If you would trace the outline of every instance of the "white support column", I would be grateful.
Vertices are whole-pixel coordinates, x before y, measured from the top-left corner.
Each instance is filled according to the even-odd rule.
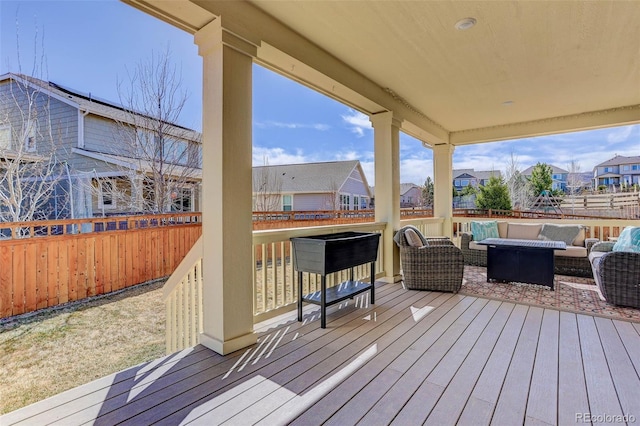
[[[452,237],[452,218],[453,212],[452,205],[453,201],[452,188],[452,160],[454,149],[454,145],[442,144],[433,146],[434,189],[434,217],[441,217],[445,219],[443,225],[443,236]]]
[[[203,58],[203,210],[203,319],[204,331],[200,338],[201,344],[221,354],[226,354],[255,343],[257,339],[253,331],[253,322],[252,245],[252,65],[257,47],[238,38],[223,28],[220,19],[216,19],[196,33],[195,41]]]
[[[394,232],[400,228],[400,181],[399,134],[400,122],[393,118],[393,112],[383,112],[371,116],[370,120],[374,129],[375,181],[375,221],[380,222],[386,222],[387,224],[382,240],[385,276],[384,280],[388,282],[400,282],[400,258],[399,251],[393,240]]]

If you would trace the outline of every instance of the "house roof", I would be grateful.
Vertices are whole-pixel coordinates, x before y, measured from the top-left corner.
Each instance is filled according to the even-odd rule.
[[[609,166],[613,166],[627,164],[640,164],[640,156],[623,156],[617,155],[612,158],[606,161],[595,166],[594,170],[598,167]]]
[[[85,112],[118,121],[126,122],[130,122],[130,114],[125,107],[109,101],[94,97],[90,93],[86,94],[57,84],[52,82],[48,82],[37,78],[20,74],[11,73],[7,73],[0,76],[0,81],[13,80],[28,84],[32,87],[46,93],[56,99]],[[201,142],[201,134],[193,130],[174,123],[168,123],[174,129],[168,128],[168,132],[181,138],[196,142]]]
[[[547,165],[551,167],[552,173],[553,174],[565,174],[569,173],[568,171],[554,165],[548,164]],[[526,176],[530,176],[532,173],[532,171],[535,166],[530,166],[522,172],[522,175]]]
[[[465,178],[488,179],[492,176],[501,177],[501,173],[499,170],[485,171],[476,171],[473,169],[454,169],[452,174],[454,179]]]
[[[279,165],[259,166],[253,167],[253,176],[254,192],[258,192],[257,186],[264,179],[260,176],[278,177],[281,185],[277,192],[288,193],[319,193],[336,192],[340,190],[353,171],[357,168],[362,177],[365,188],[369,188],[364,174],[358,160],[345,161],[323,162]],[[268,173],[268,175],[262,175],[262,173]],[[273,187],[273,192],[277,189]],[[266,192],[270,192],[269,188]]]
[[[150,162],[128,157],[103,153],[73,147],[72,152],[91,159],[103,161],[109,164],[131,170],[144,173],[152,173],[153,169]],[[177,165],[173,165],[166,170],[166,171],[174,176],[178,176],[196,180],[202,180],[202,170],[194,167],[185,167]]]
[[[409,191],[414,188],[416,188],[420,189],[421,188],[417,185],[412,183],[401,183],[400,186],[400,194],[401,196],[405,194]]]
[[[601,174],[603,175],[598,175],[597,178],[618,178],[621,176],[620,174],[608,172],[609,173]]]
[[[582,1],[548,2],[522,1],[394,1],[364,2],[302,1],[206,1],[122,0],[193,34],[212,22],[220,23],[235,37],[257,46],[256,60],[366,113],[392,111],[403,118],[402,129],[432,145],[443,143],[459,145],[629,124],[640,123],[640,63],[637,59],[640,46],[640,9],[637,1]],[[472,29],[458,30],[455,23],[472,16],[476,22]]]

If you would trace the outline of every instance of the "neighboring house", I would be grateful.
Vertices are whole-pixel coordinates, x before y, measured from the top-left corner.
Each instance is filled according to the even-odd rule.
[[[148,196],[154,178],[150,161],[142,161],[145,157],[136,153],[146,149],[159,149],[169,172],[163,176],[167,182],[181,182],[168,190],[165,210],[198,211],[200,206],[201,158],[201,135],[197,132],[168,122],[166,135],[159,143],[150,130],[132,125],[129,114],[123,107],[32,77],[9,73],[0,76],[0,158],[7,161],[18,144],[16,138],[26,129],[28,142],[21,147],[31,155],[43,155],[51,157],[66,170],[65,176],[74,188],[69,194],[68,216],[79,218],[107,214],[143,212],[143,199]],[[38,94],[38,109],[27,124],[20,116],[26,97],[25,91]],[[41,135],[48,131],[55,141],[55,148],[46,147]]]
[[[501,177],[501,173],[499,170],[487,171],[476,171],[473,169],[459,169],[457,170],[453,169],[453,185],[457,191],[461,191],[466,187],[470,185],[476,188],[487,184],[491,176]]]
[[[552,173],[552,190],[560,190],[566,192],[567,190],[567,184],[569,175],[569,171],[563,169],[553,165],[547,164],[551,167]],[[530,166],[521,173],[528,179],[531,179],[532,171],[535,166]]]
[[[411,183],[400,184],[400,200],[401,208],[417,207],[421,206],[422,196],[422,189],[418,185]]]
[[[324,162],[253,167],[253,211],[313,211],[336,210],[359,210],[369,208],[372,196],[365,176],[359,161],[346,161]]]
[[[633,156],[629,157],[616,155],[616,156],[606,161],[595,166],[593,170],[593,174],[594,186],[597,188],[602,185],[607,186],[625,184],[629,185],[640,184],[640,156]]]

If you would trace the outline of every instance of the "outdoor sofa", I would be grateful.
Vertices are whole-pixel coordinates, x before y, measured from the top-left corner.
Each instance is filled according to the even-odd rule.
[[[588,257],[592,248],[599,240],[595,238],[585,238],[585,228],[580,224],[564,225],[541,223],[513,223],[505,221],[472,221],[471,226],[472,232],[462,232],[460,245],[464,258],[465,265],[487,266],[487,246],[478,244],[484,238],[500,238],[533,240],[537,239],[544,240],[555,240],[564,241],[567,245],[567,250],[555,250],[554,255],[554,272],[558,274],[587,277],[592,277],[592,268]]]
[[[620,235],[617,242],[601,242],[593,246],[589,257],[592,267],[594,279],[598,288],[601,299],[616,305],[640,308],[640,227],[626,227]]]

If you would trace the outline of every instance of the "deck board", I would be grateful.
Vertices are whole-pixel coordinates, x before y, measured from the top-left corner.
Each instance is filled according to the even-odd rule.
[[[398,285],[378,285],[376,305],[365,305],[354,299],[329,308],[326,329],[320,329],[317,308],[305,309],[304,323],[295,321],[295,312],[257,324],[258,344],[223,357],[201,346],[111,375],[0,417],[0,424],[143,424],[255,424],[272,425],[431,424],[435,425],[566,424],[576,422],[576,413],[640,416],[640,324],[449,293],[409,291]]]
[[[597,331],[594,318],[587,316],[578,316],[578,325],[580,336],[582,359],[590,410],[589,412],[595,415],[622,415],[622,409],[619,401],[617,397],[615,387],[600,337]]]
[[[553,425],[557,423],[557,412],[559,333],[559,311],[545,310],[541,326],[530,389],[526,411],[526,423],[537,423]]]
[[[581,354],[580,339],[577,322],[577,317],[574,313],[561,312],[560,317],[559,340],[559,348],[558,397],[558,424],[571,424],[576,422],[576,417],[577,413],[585,413],[589,412],[589,405]]]

